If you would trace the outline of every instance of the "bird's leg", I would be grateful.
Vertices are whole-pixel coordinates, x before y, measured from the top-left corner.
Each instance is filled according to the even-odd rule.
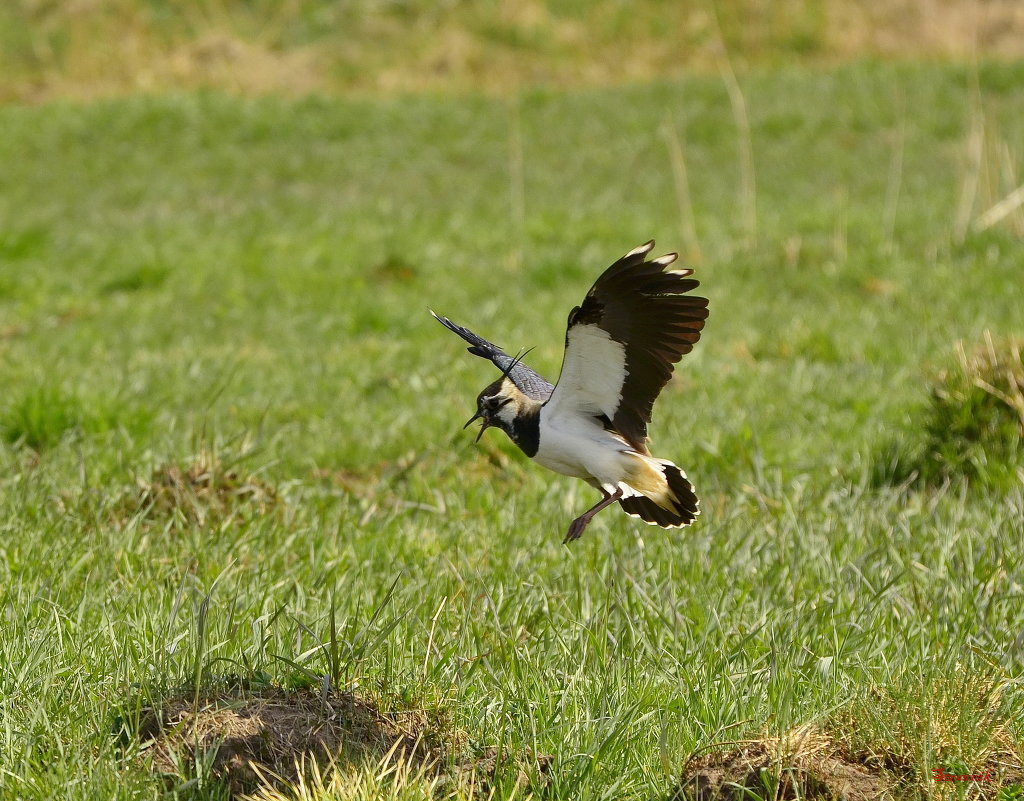
[[[585,512],[571,523],[563,543],[566,544],[571,541],[578,539],[582,534],[594,516],[603,509],[621,499],[623,494],[622,488],[618,487],[614,493],[609,494],[602,487],[601,491],[603,499]]]

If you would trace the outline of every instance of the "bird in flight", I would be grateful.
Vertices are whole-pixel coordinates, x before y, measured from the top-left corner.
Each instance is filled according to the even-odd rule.
[[[610,266],[595,282],[581,304],[569,313],[562,369],[556,385],[551,384],[517,358],[447,318],[432,313],[437,320],[470,344],[469,353],[491,360],[502,372],[501,377],[486,387],[477,398],[477,411],[464,427],[479,419],[483,420],[477,442],[487,428],[501,428],[524,453],[539,464],[561,474],[582,479],[601,493],[601,500],[572,521],[564,542],[578,539],[596,514],[617,501],[626,513],[665,528],[689,526],[699,513],[699,502],[685,473],[670,461],[652,456],[647,446],[647,430],[655,400],[669,380],[675,364],[691,350],[700,337],[708,312],[708,299],[687,294],[698,286],[691,269],[669,270],[678,254],[672,253],[647,261],[655,242],[650,241],[634,249]]]

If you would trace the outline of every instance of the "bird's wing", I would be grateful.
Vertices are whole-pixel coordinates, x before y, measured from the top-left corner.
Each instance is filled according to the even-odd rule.
[[[708,299],[686,294],[700,284],[690,277],[692,270],[666,271],[676,258],[676,253],[645,261],[654,244],[653,240],[637,248],[613,264],[596,281],[581,304],[569,314],[562,371],[546,407],[552,419],[564,414],[586,414],[601,418],[639,451],[646,451],[647,428],[655,400],[672,375],[673,366],[697,343],[708,314]]]
[[[473,354],[490,360],[511,379],[518,389],[533,400],[546,402],[555,387],[519,360],[509,356],[499,347],[491,343],[467,329],[454,323],[446,317],[441,317],[432,311],[432,315],[443,325],[471,344],[467,351]]]

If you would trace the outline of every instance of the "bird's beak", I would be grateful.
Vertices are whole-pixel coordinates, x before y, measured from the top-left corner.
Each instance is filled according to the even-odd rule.
[[[482,436],[483,432],[490,426],[487,420],[478,410],[467,422],[462,429],[466,428],[477,419],[483,418],[483,422],[475,442],[479,442],[479,440]]]

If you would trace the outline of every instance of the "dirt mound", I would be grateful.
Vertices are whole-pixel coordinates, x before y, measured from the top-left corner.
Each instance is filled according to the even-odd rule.
[[[845,758],[838,747],[814,729],[802,728],[784,737],[746,742],[736,749],[707,754],[691,759],[684,769],[680,785],[674,797],[674,801],[733,801],[757,799],[817,801],[879,801],[898,798],[895,782],[878,770]]]
[[[446,728],[419,710],[382,711],[371,701],[346,692],[324,695],[310,690],[267,689],[249,693],[234,691],[201,696],[197,702],[192,695],[171,698],[156,708],[144,709],[138,735],[151,754],[154,769],[170,778],[188,779],[203,772],[204,778],[225,783],[233,797],[253,792],[262,787],[291,785],[302,780],[300,765],[361,768],[367,765],[402,764],[441,783],[456,782],[474,797],[487,797],[498,778],[527,789],[533,775],[545,778],[552,762],[549,756],[534,757],[488,747],[472,748],[463,735]]]
[[[234,793],[252,791],[260,782],[260,776],[272,775],[288,782],[296,778],[297,762],[332,758],[353,762],[393,753],[396,759],[419,765],[438,763],[445,754],[445,747],[437,739],[423,715],[412,712],[383,714],[370,702],[348,693],[331,693],[326,699],[314,692],[270,689],[248,694],[220,694],[200,698],[197,704],[193,696],[171,698],[158,708],[145,710],[139,734],[142,741],[149,743],[154,767],[161,773],[182,775],[192,772],[199,756],[209,767],[209,777],[225,781]]]

